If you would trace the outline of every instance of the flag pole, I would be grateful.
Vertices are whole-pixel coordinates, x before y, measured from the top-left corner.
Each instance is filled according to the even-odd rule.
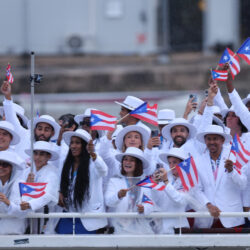
[[[31,146],[30,144],[31,152],[31,171],[29,172],[33,173],[34,171],[34,162],[33,151],[34,133],[34,122],[33,124],[34,118],[34,86],[35,68],[35,53],[33,52],[31,52],[31,74],[30,78],[31,90],[31,108],[30,115],[31,119],[30,134],[30,140]]]
[[[127,113],[126,115],[119,119],[116,123],[117,124],[119,124],[122,120],[130,115],[130,113]]]

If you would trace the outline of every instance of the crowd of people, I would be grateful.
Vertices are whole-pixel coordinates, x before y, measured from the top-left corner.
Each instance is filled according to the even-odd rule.
[[[135,96],[127,96],[123,102],[116,102],[120,107],[120,122],[113,131],[91,130],[91,111],[95,108],[88,108],[80,115],[66,114],[59,117],[58,122],[47,113],[33,119],[34,136],[33,153],[31,149],[30,130],[32,122],[27,119],[23,108],[13,102],[11,85],[5,80],[0,88],[4,98],[0,113],[3,119],[0,123],[0,212],[13,217],[0,218],[0,234],[22,234],[26,233],[49,234],[72,234],[74,229],[76,234],[93,234],[107,232],[117,234],[172,234],[178,228],[225,228],[244,227],[245,218],[235,217],[220,217],[220,212],[235,212],[250,211],[250,170],[247,162],[240,168],[236,166],[235,155],[231,153],[232,138],[237,134],[246,150],[250,151],[250,112],[250,94],[243,101],[235,90],[228,65],[223,66],[229,73],[226,85],[232,106],[227,108],[216,81],[210,78],[208,82],[208,94],[199,106],[192,97],[188,100],[183,117],[175,117],[175,111],[167,108],[158,111],[158,134],[153,133],[147,124],[128,114],[145,102]],[[208,218],[196,218],[192,224],[186,219],[173,218],[155,219],[149,217],[108,219],[104,218],[77,218],[74,224],[72,218],[26,219],[28,212],[40,212],[44,213],[61,212],[101,213],[106,212],[136,212],[142,215],[149,215],[154,212],[183,212],[190,211],[208,211],[212,216]],[[191,156],[198,170],[198,184],[187,192],[184,188],[176,166]],[[150,176],[155,183],[162,184],[161,191],[135,185],[146,177]],[[30,195],[29,188],[40,193],[37,197]],[[189,115],[193,109],[198,111],[189,121]],[[25,184],[34,184],[34,190]],[[30,167],[34,158],[34,168]],[[20,183],[25,183],[21,191]]]

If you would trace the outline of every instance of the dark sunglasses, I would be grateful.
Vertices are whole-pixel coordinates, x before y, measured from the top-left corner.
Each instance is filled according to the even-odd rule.
[[[1,161],[0,162],[0,167],[5,168],[11,167],[11,164],[7,162]]]

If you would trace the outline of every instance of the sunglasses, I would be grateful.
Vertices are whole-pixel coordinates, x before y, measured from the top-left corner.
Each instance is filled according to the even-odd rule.
[[[2,161],[0,161],[0,167],[5,168],[11,167],[12,165],[10,163]]]

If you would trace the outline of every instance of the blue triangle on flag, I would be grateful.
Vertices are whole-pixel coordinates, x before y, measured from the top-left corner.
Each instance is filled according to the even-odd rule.
[[[21,193],[32,193],[30,192],[35,191],[35,189],[30,187],[31,186],[26,185],[22,183],[20,183],[21,185],[20,184],[21,189]]]
[[[189,158],[185,160],[178,165],[188,174],[190,173],[190,170],[191,158]]]
[[[101,121],[103,120],[101,119],[97,116],[93,114],[91,114],[91,126],[92,126]]]

